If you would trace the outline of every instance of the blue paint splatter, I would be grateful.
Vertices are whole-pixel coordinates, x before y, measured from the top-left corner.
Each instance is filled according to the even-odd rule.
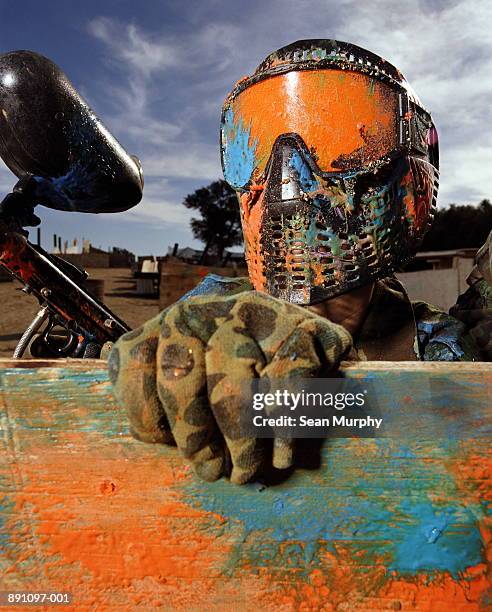
[[[323,486],[313,488],[313,478],[302,472],[295,473],[286,483],[259,491],[257,484],[236,487],[224,480],[209,485],[193,482],[184,489],[189,504],[229,518],[227,529],[242,529],[244,533],[238,550],[233,556],[235,564],[241,558],[258,565],[267,565],[273,558],[277,564],[285,561],[282,551],[289,545],[298,545],[296,565],[310,572],[316,564],[322,565],[323,550],[337,554],[335,544],[342,541],[369,564],[384,559],[388,569],[396,571],[401,575],[434,574],[447,571],[456,579],[468,568],[482,562],[483,547],[478,522],[485,510],[476,504],[462,505],[458,499],[454,505],[445,505],[431,501],[431,493],[435,490],[446,490],[448,499],[458,496],[453,478],[440,466],[425,470],[425,483],[415,464],[414,453],[406,446],[395,454],[395,441],[378,441],[378,455],[383,455],[385,468],[364,473],[363,461],[358,468],[349,457],[350,451],[345,441],[331,441],[329,454],[324,452],[325,460]],[[403,479],[399,475],[408,472],[409,478]]]
[[[32,371],[22,368],[12,368],[4,371],[0,377],[0,387],[8,390],[12,402],[16,403],[16,395],[28,386],[33,404],[39,406],[49,406],[51,402],[66,402],[66,397],[72,397],[76,388],[80,389],[80,393],[85,397],[84,406],[91,418],[83,419],[74,416],[78,409],[75,402],[71,405],[66,404],[65,411],[66,419],[47,422],[43,411],[33,411],[28,415],[16,414],[13,426],[20,429],[33,430],[45,431],[51,440],[63,439],[66,430],[67,422],[71,422],[71,428],[80,432],[96,432],[109,437],[129,434],[128,422],[124,415],[119,410],[108,410],[108,403],[111,399],[108,395],[108,389],[107,385],[96,386],[97,383],[106,383],[108,379],[107,369],[95,370],[88,372],[68,368],[60,370],[56,385],[48,374],[43,380],[36,372],[33,376]]]
[[[14,517],[14,507],[13,496],[9,494],[12,488],[12,483],[2,475],[0,475],[0,547],[1,554],[2,556],[15,551],[15,542],[11,541],[12,525],[9,525],[9,530],[7,527],[7,519]]]
[[[256,138],[250,143],[251,126],[245,127],[241,118],[236,124],[232,108],[229,108],[224,115],[224,120],[222,125],[223,139],[223,156],[224,176],[228,183],[238,188],[246,185],[250,179],[254,169],[257,164],[255,155],[258,142]]]
[[[397,571],[401,574],[435,570],[448,571],[455,579],[464,569],[482,562],[482,539],[471,510],[464,507],[437,507],[429,503],[414,503],[408,501],[399,506],[403,519],[398,527],[402,532],[403,537],[397,542],[389,569]]]
[[[301,189],[305,192],[310,192],[315,191],[319,188],[319,184],[312,172],[308,164],[298,151],[294,149],[289,160],[289,166],[297,173]]]

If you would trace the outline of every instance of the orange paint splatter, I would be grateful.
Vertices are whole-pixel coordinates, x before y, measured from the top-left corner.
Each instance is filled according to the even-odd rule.
[[[151,607],[158,601],[175,609],[188,609],[196,604],[198,599],[211,605],[217,596],[223,561],[230,553],[231,544],[217,536],[215,525],[218,529],[226,520],[215,514],[193,509],[181,501],[178,493],[172,489],[173,484],[190,478],[189,473],[168,464],[157,454],[155,461],[138,461],[138,456],[130,459],[114,445],[112,452],[93,463],[85,443],[87,436],[71,434],[71,443],[77,450],[72,453],[44,446],[29,456],[38,458],[20,462],[23,484],[16,496],[16,506],[8,529],[21,552],[11,559],[7,572],[17,583],[20,577],[24,588],[72,591],[74,610],[88,609],[94,605],[106,605],[115,597],[114,603],[121,610],[140,605]],[[137,444],[148,455],[153,449]],[[19,529],[19,519],[25,528]]]
[[[264,195],[263,186],[256,185],[248,192],[241,195],[240,202],[242,223],[246,249],[245,254],[250,280],[255,289],[259,291],[265,291],[266,279],[264,275],[263,256],[263,249],[260,244],[261,236],[260,229],[262,225],[264,213]]]
[[[398,113],[398,97],[389,87],[362,74],[337,70],[305,70],[292,72],[263,80],[245,89],[231,103],[234,116],[250,129],[250,144],[257,142],[256,156],[259,172],[263,172],[276,138],[282,134],[297,133],[309,147],[314,149],[319,166],[323,171],[334,171],[338,169],[334,162],[340,157],[362,148],[371,140],[378,143],[377,147],[367,146],[364,155],[364,163],[373,161],[397,146],[395,124]]]
[[[278,565],[261,566],[231,561],[233,550],[241,541],[242,531],[236,533],[226,517],[189,507],[177,487],[190,480],[190,474],[177,455],[159,454],[159,448],[137,443],[120,445],[102,438],[96,459],[92,461],[95,434],[72,432],[60,446],[38,443],[35,436],[30,438],[28,451],[18,458],[19,485],[15,509],[6,530],[18,545],[3,578],[4,586],[22,584],[23,589],[70,590],[74,596],[73,610],[107,609],[130,610],[140,605],[144,610],[159,607],[180,610],[201,609],[228,610],[232,601],[239,610],[332,610],[344,608],[352,611],[394,609],[436,612],[485,610],[484,598],[490,585],[485,564],[470,568],[457,581],[447,574],[401,578],[387,571],[388,558],[372,558],[369,566],[363,550],[356,550],[350,543],[331,541],[329,551],[321,541],[317,568]],[[477,500],[492,496],[490,484],[490,462],[474,455],[471,441],[468,456],[448,466],[456,475],[458,483],[467,482],[464,499]],[[484,541],[490,543],[489,524],[483,526]],[[362,444],[360,450],[366,457],[370,448]]]

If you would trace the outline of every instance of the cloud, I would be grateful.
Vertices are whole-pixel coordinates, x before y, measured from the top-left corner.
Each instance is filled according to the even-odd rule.
[[[223,97],[236,80],[253,69],[268,52],[295,39],[311,37],[326,37],[347,40],[373,50],[391,61],[406,74],[424,103],[432,112],[440,133],[442,150],[441,202],[454,201],[468,202],[478,194],[487,195],[489,188],[486,168],[492,166],[492,126],[489,100],[492,92],[492,44],[487,25],[492,19],[492,5],[485,0],[410,0],[399,3],[396,11],[393,0],[378,0],[368,3],[342,0],[335,5],[325,0],[311,0],[308,5],[292,0],[274,0],[260,7],[262,18],[258,19],[260,3],[255,0],[235,13],[233,8],[224,11],[224,2],[214,2],[197,16],[183,8],[183,14],[194,26],[185,32],[158,32],[104,17],[92,20],[88,31],[106,46],[108,66],[119,71],[119,82],[111,85],[112,98],[120,107],[111,120],[112,127],[140,149],[146,175],[170,179],[185,177],[212,180],[220,176],[217,140],[218,117]]]
[[[0,200],[12,190],[12,188],[17,181],[17,178],[8,168],[1,160],[0,162]]]
[[[121,215],[119,220],[123,221],[136,222],[151,224],[154,229],[159,227],[163,229],[172,230],[173,226],[187,227],[193,214],[181,204],[167,198],[165,192],[157,189],[152,189],[152,193],[148,194],[143,204]]]
[[[491,199],[491,175],[492,153],[490,146],[478,144],[474,147],[467,147],[443,149],[442,166],[442,174],[445,178],[444,189],[441,189],[440,202],[444,204],[457,203],[475,204],[484,199]]]
[[[208,181],[218,178],[221,172],[218,144],[214,145],[198,144],[192,147],[185,144],[171,144],[166,147],[166,151],[153,155],[144,156],[143,160],[146,176],[168,176],[176,178],[187,178]]]
[[[393,0],[377,0],[370,3],[360,3],[340,25],[336,35],[371,49],[395,64],[407,77],[425,105],[432,113],[440,134],[441,160],[440,203],[470,203],[492,195],[490,167],[492,167],[492,114],[490,102],[492,94],[492,39],[489,32],[489,25],[492,20],[492,4],[486,0],[445,1],[441,0],[413,0],[399,3],[396,11]],[[354,6],[352,2],[344,2],[345,7]]]
[[[192,36],[166,35],[152,35],[136,25],[102,17],[92,20],[88,27],[88,32],[103,44],[105,61],[110,78],[101,83],[94,105],[105,100],[108,125],[128,150],[139,155],[143,164],[145,179],[144,199],[137,207],[119,216],[119,220],[140,227],[151,224],[154,229],[159,228],[172,239],[175,232],[189,227],[192,213],[181,204],[188,191],[221,177],[221,171],[218,147],[218,113],[222,95],[215,95],[214,102],[210,101],[210,91],[223,90],[226,71],[234,54],[230,52],[236,41],[237,27],[208,23]],[[215,119],[217,124],[213,144],[202,129],[204,115]],[[207,85],[203,91],[204,79]]]
[[[178,52],[172,44],[154,39],[133,24],[123,24],[117,20],[105,17],[99,17],[89,22],[88,31],[107,46],[115,60],[123,62],[133,71],[145,78],[150,76],[154,73],[179,65]]]

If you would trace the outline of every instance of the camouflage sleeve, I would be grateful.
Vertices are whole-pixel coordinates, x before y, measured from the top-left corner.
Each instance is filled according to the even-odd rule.
[[[302,308],[254,291],[246,291],[236,295],[192,297],[171,307],[136,331],[125,335],[116,343],[109,360],[111,378],[117,400],[127,410],[133,434],[140,439],[151,442],[165,442],[174,441],[200,477],[206,480],[214,480],[225,474],[230,475],[231,481],[241,483],[249,481],[267,460],[279,468],[289,467],[293,460],[293,441],[273,443],[273,457],[267,458],[265,441],[242,436],[240,428],[241,398],[244,383],[257,377],[287,380],[291,377],[313,377],[336,368],[352,346],[352,338],[345,329]]]
[[[492,231],[486,242],[477,253],[474,267],[467,280],[469,287],[467,291],[458,298],[456,305],[451,308],[450,314],[461,321],[467,329],[465,335],[467,342],[475,345],[479,352],[479,359],[486,361],[492,361]]]
[[[415,352],[423,361],[472,361],[480,359],[479,352],[473,342],[466,338],[466,326],[456,318],[437,308],[425,302],[412,302],[416,321],[417,333]]]
[[[420,358],[427,361],[492,361],[492,231],[486,242],[478,252],[473,269],[467,280],[470,287],[457,301],[448,314],[424,302],[412,302],[418,333],[415,349]]]

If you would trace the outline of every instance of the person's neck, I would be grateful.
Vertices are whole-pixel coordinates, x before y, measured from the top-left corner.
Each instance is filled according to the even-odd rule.
[[[341,325],[353,335],[358,332],[364,321],[370,304],[374,289],[374,283],[358,288],[347,293],[306,307],[311,311],[318,315],[326,318],[333,322]]]

